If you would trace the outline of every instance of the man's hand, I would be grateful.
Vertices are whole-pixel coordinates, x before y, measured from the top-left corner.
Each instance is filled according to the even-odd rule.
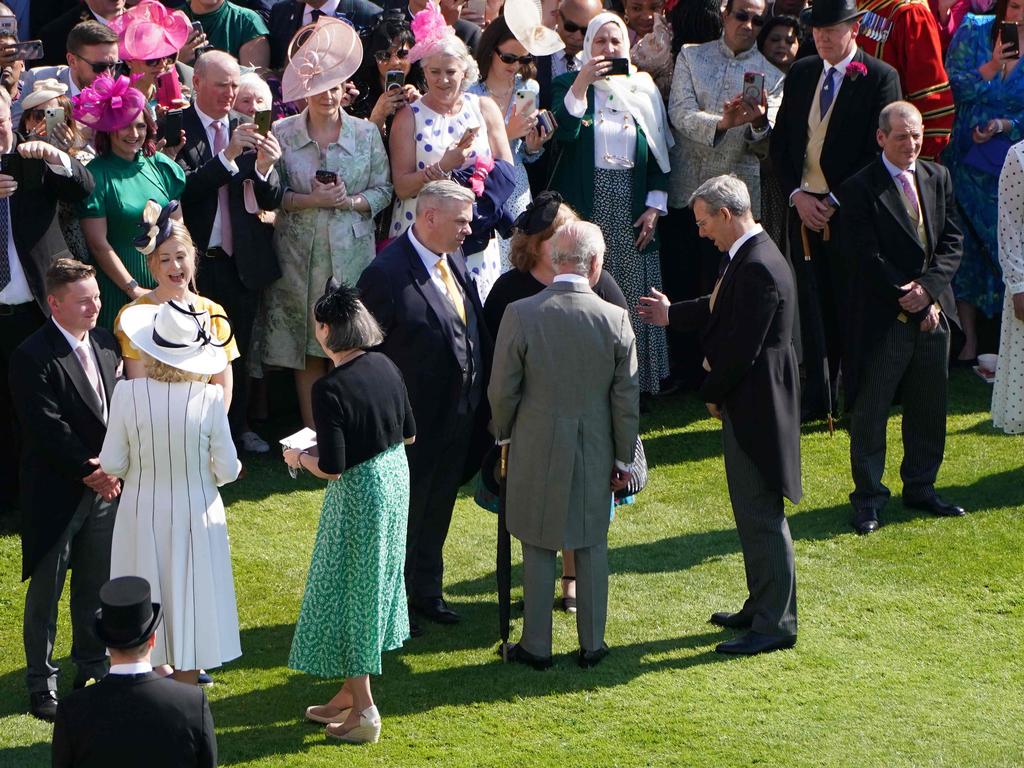
[[[929,309],[928,313],[921,322],[919,327],[922,332],[930,332],[935,330],[939,325],[939,311],[933,304]]]
[[[650,324],[657,326],[667,326],[669,322],[669,311],[670,303],[668,297],[651,286],[651,296],[639,296],[639,304],[636,309],[641,319]]]
[[[266,176],[270,171],[281,156],[281,148],[279,143],[273,133],[269,133],[265,136],[261,137],[258,147],[255,167],[260,176]]]
[[[117,477],[105,473],[99,466],[99,462],[97,458],[91,458],[88,463],[97,468],[92,472],[81,480],[87,487],[102,497],[105,501],[110,501],[118,496],[120,492],[120,481]]]
[[[7,198],[14,194],[17,188],[17,183],[12,176],[6,174],[0,173],[0,198]]]
[[[834,207],[824,200],[803,191],[798,191],[793,195],[792,200],[802,223],[809,229],[816,232],[822,231],[835,211]]]
[[[615,492],[625,489],[629,482],[631,476],[629,472],[624,471],[615,466],[613,466],[610,485],[612,491]]]
[[[52,165],[62,165],[61,152],[50,144],[44,141],[37,140],[24,142],[18,145],[17,151],[23,158],[40,159]]]
[[[913,281],[899,288],[907,292],[899,298],[899,304],[902,309],[910,313],[917,313],[924,309],[933,302],[932,298],[924,288],[917,281]]]
[[[720,421],[722,420],[722,413],[720,407],[715,403],[711,403],[709,402],[705,404],[708,411],[711,416],[716,419]]]
[[[237,126],[232,134],[228,145],[223,151],[225,159],[234,162],[237,157],[244,151],[250,149],[254,150],[257,149],[262,138],[258,132],[254,123],[245,123]]]
[[[360,92],[353,81],[345,81],[343,88],[344,92],[340,100],[341,107],[346,107],[354,103],[360,94]]]

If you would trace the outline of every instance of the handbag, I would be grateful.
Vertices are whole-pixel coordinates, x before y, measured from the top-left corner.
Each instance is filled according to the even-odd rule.
[[[648,480],[648,467],[645,452],[641,438],[638,436],[637,438],[633,464],[631,471],[630,479],[625,488],[615,492],[615,499],[621,499],[636,495],[645,488]]]
[[[1006,157],[1013,143],[1007,135],[999,134],[982,143],[973,143],[963,159],[965,165],[988,175],[998,176],[1001,172]]]

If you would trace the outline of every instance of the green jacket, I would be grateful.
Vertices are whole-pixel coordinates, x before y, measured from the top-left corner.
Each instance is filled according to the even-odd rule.
[[[587,93],[588,108],[580,119],[570,115],[564,105],[565,94],[571,87],[579,73],[568,72],[552,80],[552,111],[558,124],[555,136],[557,155],[550,188],[561,193],[566,202],[585,220],[592,220],[594,191],[594,87],[589,87]],[[667,190],[669,179],[648,151],[647,138],[638,125],[635,165],[633,169],[632,220],[636,220],[646,209],[645,201],[649,190]],[[659,240],[656,234],[643,252],[648,253],[659,249]]]

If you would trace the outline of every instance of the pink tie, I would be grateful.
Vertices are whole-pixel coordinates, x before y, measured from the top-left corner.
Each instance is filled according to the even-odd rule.
[[[221,242],[221,248],[230,256],[233,252],[233,242],[229,210],[229,197],[228,188],[226,184],[219,188],[218,195],[218,205]],[[228,131],[224,121],[218,120],[212,123],[215,132],[214,145],[214,155],[218,154],[228,146]]]
[[[98,373],[92,358],[85,346],[78,346],[75,350],[76,354],[79,359],[90,385],[96,393],[101,412],[105,412],[105,407],[103,391]]]
[[[912,175],[909,169],[901,172],[896,176],[908,201],[915,212],[915,219],[919,219],[920,215],[919,203],[913,187]]]

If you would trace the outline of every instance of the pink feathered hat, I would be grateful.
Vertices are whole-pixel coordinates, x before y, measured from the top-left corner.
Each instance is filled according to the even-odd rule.
[[[129,9],[111,23],[111,29],[119,34],[120,57],[125,60],[152,60],[176,54],[183,47],[191,32],[190,21],[183,11],[170,10],[156,0],[143,0],[138,5]]]
[[[435,0],[429,0],[424,9],[416,13],[411,23],[411,28],[414,36],[415,42],[408,55],[409,61],[415,63],[429,55],[442,43],[452,38],[458,40],[454,28],[449,26]]]
[[[138,116],[146,104],[145,96],[131,85],[138,79],[138,75],[132,77],[120,76],[115,79],[103,73],[91,85],[83,89],[80,94],[73,98],[74,110],[74,118],[95,131],[108,133],[122,129]]]

